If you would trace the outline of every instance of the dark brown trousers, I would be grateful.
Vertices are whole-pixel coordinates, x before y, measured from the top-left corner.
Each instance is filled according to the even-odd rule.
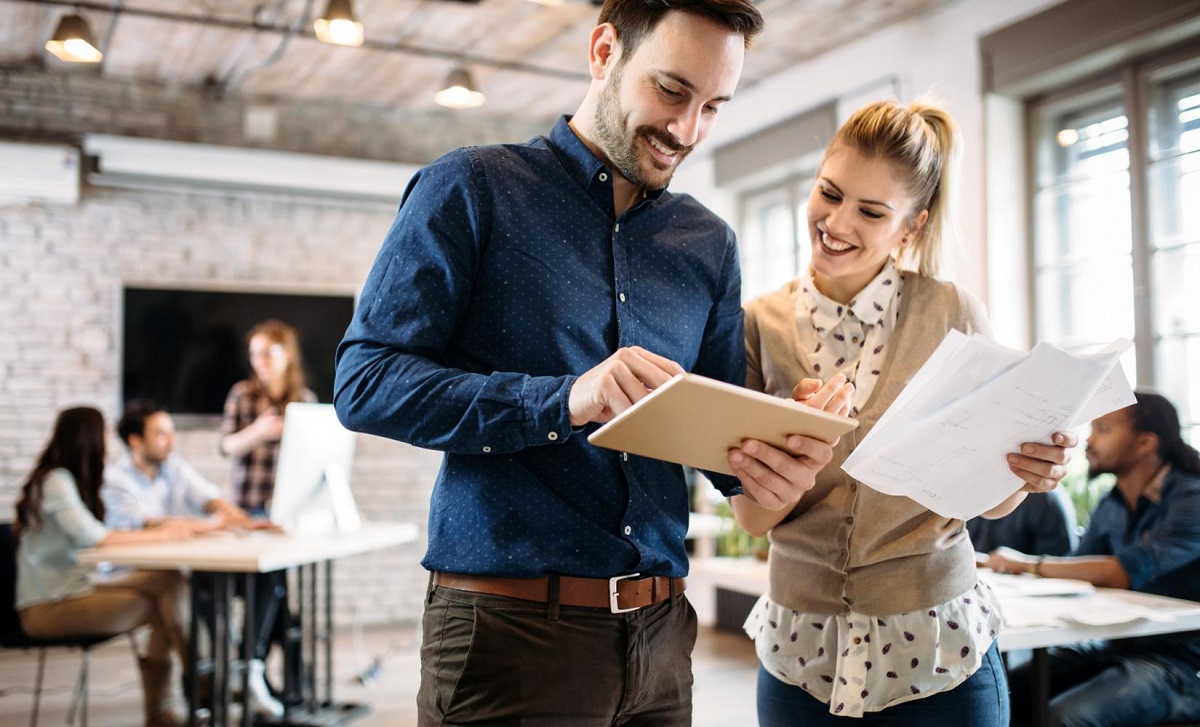
[[[417,699],[420,727],[471,725],[538,727],[686,727],[692,724],[692,687],[691,654],[697,634],[696,614],[683,594],[633,612],[612,615],[608,610],[563,606],[553,609],[544,604],[438,587],[428,597],[423,620],[421,683]]]

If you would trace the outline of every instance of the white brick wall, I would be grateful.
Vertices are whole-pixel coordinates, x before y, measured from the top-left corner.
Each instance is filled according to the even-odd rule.
[[[44,443],[58,409],[85,403],[99,407],[110,420],[119,413],[119,300],[123,282],[292,290],[309,286],[354,291],[360,287],[393,216],[391,209],[240,192],[214,193],[158,192],[85,188],[79,206],[0,205],[0,518],[9,520],[19,487]],[[366,519],[417,522],[422,532],[419,542],[336,563],[334,571],[337,619],[343,625],[356,611],[367,624],[418,619],[427,576],[420,566],[429,494],[441,455],[361,434],[351,484]],[[216,483],[227,485],[229,465],[218,453],[214,425],[181,430],[180,452]],[[118,453],[123,445],[114,436],[109,452]]]

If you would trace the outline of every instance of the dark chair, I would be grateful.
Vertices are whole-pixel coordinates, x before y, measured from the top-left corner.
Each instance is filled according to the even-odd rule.
[[[49,638],[30,638],[23,632],[15,605],[17,568],[16,561],[16,544],[11,523],[0,523],[0,648],[11,649],[38,650],[38,665],[34,690],[34,702],[30,725],[37,725],[47,649],[59,647],[80,649],[82,653],[81,665],[77,684],[73,694],[68,716],[68,725],[73,724],[77,708],[82,714],[82,726],[87,726],[87,695],[90,649],[121,634],[111,634]]]

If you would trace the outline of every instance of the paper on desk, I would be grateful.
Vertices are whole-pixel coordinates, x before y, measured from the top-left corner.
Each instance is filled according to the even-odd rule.
[[[1171,621],[1172,617],[1143,606],[1116,601],[1106,600],[1101,607],[1071,598],[1021,597],[1012,597],[999,599],[1003,622],[1010,627],[1059,626],[1070,624],[1094,626],[1123,624],[1138,621]]]
[[[1117,359],[1132,344],[1122,338],[1095,355],[1074,355],[1043,342],[1027,354],[1003,347],[981,336],[951,332],[842,466],[845,473],[885,494],[907,496],[942,516],[967,520],[994,507],[1025,484],[1007,467],[1006,456],[1025,442],[1047,442],[1054,432],[1065,430],[1136,401]]]
[[[989,569],[980,569],[978,572],[979,580],[987,585],[1000,597],[1076,596],[1094,593],[1096,589],[1092,583],[1083,580],[1058,578],[1046,578],[1029,575],[1006,574],[994,572]]]

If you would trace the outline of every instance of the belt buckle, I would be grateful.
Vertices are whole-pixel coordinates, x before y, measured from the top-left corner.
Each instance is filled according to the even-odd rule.
[[[635,606],[628,608],[620,608],[618,602],[618,589],[617,585],[619,581],[640,577],[640,573],[627,574],[629,575],[616,576],[609,578],[609,592],[610,612],[614,614],[629,612],[638,610],[641,606]]]

